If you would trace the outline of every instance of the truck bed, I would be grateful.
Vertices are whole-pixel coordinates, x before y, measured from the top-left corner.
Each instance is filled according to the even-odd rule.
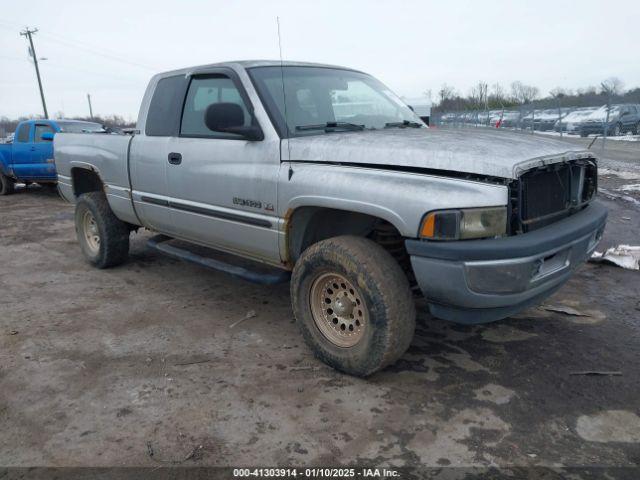
[[[135,215],[131,201],[128,168],[128,155],[129,145],[134,136],[121,134],[87,133],[61,133],[56,134],[54,141],[54,156],[58,177],[60,191],[64,198],[74,204],[76,197],[74,193],[71,179],[75,168],[86,169],[97,171],[104,184],[105,191],[112,209],[117,216],[125,221],[131,221],[135,219]],[[86,160],[90,159],[90,165]]]
[[[6,144],[0,144],[0,171],[7,171],[7,168],[10,168],[11,164],[12,154],[12,143]]]

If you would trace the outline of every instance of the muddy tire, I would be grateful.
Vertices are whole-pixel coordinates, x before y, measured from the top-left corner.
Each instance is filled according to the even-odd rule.
[[[295,264],[291,281],[291,295],[294,314],[306,342],[319,359],[336,369],[355,376],[367,376],[397,361],[410,345],[414,334],[416,311],[408,280],[401,268],[389,253],[372,241],[365,238],[350,236],[341,236],[318,242],[307,249]]]
[[[118,219],[111,210],[105,195],[101,192],[92,192],[81,195],[76,203],[75,214],[75,222],[77,237],[84,255],[90,263],[98,268],[108,268],[124,263],[128,257],[130,228],[128,224]]]
[[[15,182],[10,178],[1,173],[0,174],[0,195],[8,195],[14,192],[15,188]]]

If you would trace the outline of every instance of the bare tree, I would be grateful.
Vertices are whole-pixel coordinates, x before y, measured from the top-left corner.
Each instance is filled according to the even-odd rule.
[[[540,92],[539,91],[538,87],[526,85],[519,81],[511,83],[512,96],[515,101],[522,104],[527,104],[538,98]]]
[[[487,100],[488,84],[480,80],[475,86],[471,88],[469,96],[470,100],[477,106],[482,107],[486,106]]]
[[[556,87],[548,92],[552,98],[561,98],[572,94],[571,90],[560,87]]]
[[[440,104],[444,103],[447,100],[452,99],[455,95],[455,89],[451,86],[450,86],[445,83],[446,84],[443,84],[438,92],[438,95],[440,99]]]
[[[602,92],[608,95],[614,96],[615,95],[622,95],[624,92],[624,84],[619,78],[615,77],[610,77],[601,83]]]

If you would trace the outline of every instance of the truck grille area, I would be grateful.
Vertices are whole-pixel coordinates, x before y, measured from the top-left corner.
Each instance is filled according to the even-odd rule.
[[[592,200],[597,188],[597,168],[596,161],[592,159],[586,159],[549,165],[527,171],[516,181],[511,184],[510,198],[511,222],[511,234],[525,233],[545,226],[567,217],[582,209]]]

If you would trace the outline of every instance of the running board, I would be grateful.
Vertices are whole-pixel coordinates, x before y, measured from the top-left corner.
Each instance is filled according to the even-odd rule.
[[[291,275],[289,271],[282,271],[278,273],[262,273],[254,271],[218,260],[199,255],[188,250],[167,244],[170,241],[175,239],[162,235],[157,235],[147,241],[147,246],[160,252],[178,259],[191,262],[211,269],[224,272],[233,276],[239,278],[255,283],[265,285],[270,285],[284,283],[289,281]]]

